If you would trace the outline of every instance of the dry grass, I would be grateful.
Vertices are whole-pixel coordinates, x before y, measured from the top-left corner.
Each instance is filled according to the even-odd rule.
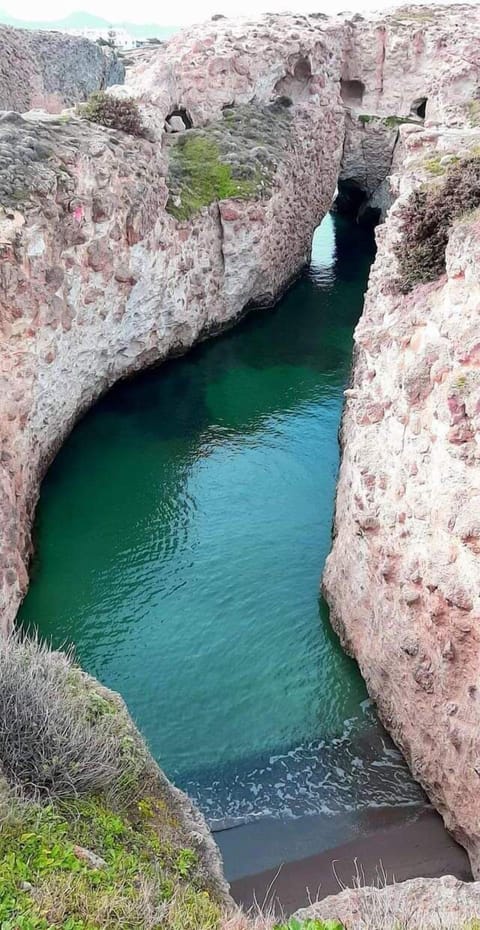
[[[51,880],[43,883],[34,893],[35,902],[41,914],[45,915],[49,923],[55,927],[62,927],[74,912],[76,921],[81,921],[87,926],[98,926],[103,928],[128,927],[141,927],[145,930],[153,930],[164,923],[169,911],[169,904],[158,900],[158,883],[150,876],[140,875],[135,884],[135,895],[132,895],[131,887],[126,883],[116,882],[114,893],[110,887],[96,889],[93,897],[86,883],[83,889],[77,875],[57,873]]]
[[[22,638],[16,634],[0,641],[0,769],[9,785],[22,797],[32,800],[49,800],[86,796],[102,793],[124,795],[136,780],[134,760],[119,731],[116,706],[89,687],[85,677],[66,654],[52,652],[37,640]]]
[[[220,930],[272,930],[276,922],[276,919],[271,908],[263,912],[260,908],[256,907],[248,914],[247,914],[239,908],[231,914],[222,920]]]
[[[275,916],[272,905],[263,908],[257,904],[247,915],[240,908],[222,921],[220,930],[284,930],[294,926],[296,930],[315,927],[330,930],[333,924],[344,925],[347,930],[480,930],[480,917],[475,913],[469,885],[443,885],[440,880],[427,880],[424,889],[411,882],[388,882],[387,875],[380,861],[377,867],[377,878],[375,884],[367,885],[362,867],[355,862],[355,876],[350,887],[346,885],[337,877],[339,898],[338,903],[329,897],[327,902],[310,900],[309,905],[299,911],[300,919]],[[275,891],[273,883],[266,894],[269,899]],[[342,899],[342,892],[349,896],[349,900]]]

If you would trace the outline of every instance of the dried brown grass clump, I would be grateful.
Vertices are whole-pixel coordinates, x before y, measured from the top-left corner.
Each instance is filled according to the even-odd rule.
[[[104,698],[90,686],[87,679],[67,655],[52,652],[36,639],[23,639],[15,635],[6,639],[0,638],[0,772],[10,787],[21,797],[38,801],[77,797],[100,794],[123,797],[132,789],[136,778],[136,760],[123,739],[115,705]]]
[[[103,91],[98,91],[91,94],[86,104],[80,107],[80,114],[85,118],[93,122],[140,137],[146,137],[147,133],[137,103],[131,98],[117,98]]]
[[[480,206],[480,157],[469,157],[448,168],[441,183],[427,186],[415,191],[408,200],[403,212],[403,220],[405,233],[395,250],[401,273],[400,290],[404,293],[409,292],[415,285],[434,281],[445,272],[445,255],[449,232],[454,221],[464,214],[476,209]]]

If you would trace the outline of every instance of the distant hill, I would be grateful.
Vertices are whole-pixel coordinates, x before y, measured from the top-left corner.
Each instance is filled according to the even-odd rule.
[[[178,31],[180,27],[170,26],[160,26],[152,23],[144,24],[125,22],[111,22],[88,12],[74,12],[58,20],[44,20],[28,21],[18,19],[0,10],[0,23],[26,29],[42,29],[62,31],[68,29],[78,29],[89,28],[93,29],[118,28],[125,28],[134,38],[153,38],[166,39]]]

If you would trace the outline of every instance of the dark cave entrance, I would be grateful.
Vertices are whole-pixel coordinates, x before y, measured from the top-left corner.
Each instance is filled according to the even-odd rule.
[[[427,97],[420,97],[415,99],[412,103],[411,108],[411,114],[423,120],[426,115]]]
[[[348,106],[354,106],[362,103],[365,90],[365,84],[359,80],[344,80],[342,79],[340,83],[341,97],[344,103]]]
[[[177,132],[193,128],[193,121],[188,111],[185,108],[179,107],[171,111],[166,118],[165,123],[169,132]],[[183,122],[183,128],[181,125]]]
[[[338,213],[356,221],[359,225],[370,229],[378,225],[381,219],[381,211],[379,207],[369,204],[370,194],[366,191],[356,182],[352,180],[338,180],[337,194],[334,201],[333,210]]]

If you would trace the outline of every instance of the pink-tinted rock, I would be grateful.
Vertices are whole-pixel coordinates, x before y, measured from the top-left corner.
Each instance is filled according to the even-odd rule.
[[[395,244],[402,235],[408,249],[408,231],[402,227],[402,204],[416,185],[435,182],[423,165],[448,153],[478,151],[479,130],[441,127],[435,132],[416,133],[416,154],[397,162],[395,185],[400,194],[382,230],[362,318],[357,328],[354,377],[342,424],[343,455],[337,496],[334,545],[325,569],[324,588],[334,625],[357,661],[382,717],[449,828],[469,852],[475,875],[480,874],[480,817],[476,761],[480,756],[480,710],[470,687],[480,679],[480,516],[480,437],[478,420],[478,333],[480,326],[480,231],[474,217],[464,216],[451,228],[447,250],[447,274],[432,285],[419,285],[405,296],[385,287],[396,271]],[[375,469],[390,476],[385,490],[372,485],[369,506],[375,509],[378,525],[374,539],[370,533],[357,534],[359,522],[365,519],[357,498],[364,486],[364,473]],[[395,555],[395,574],[376,572],[379,543]],[[372,423],[370,411],[379,409],[389,400],[388,414]],[[400,493],[405,520],[390,518]],[[410,648],[398,652],[398,636],[407,644],[415,642],[415,666]],[[386,662],[391,673],[386,683],[383,672]],[[450,722],[452,704],[455,708],[455,729]],[[377,373],[373,382],[367,375],[372,366]],[[453,113],[445,97],[444,113]],[[427,730],[433,739],[423,739]]]
[[[10,629],[27,584],[31,524],[42,475],[76,418],[116,380],[182,350],[236,319],[249,303],[274,301],[309,257],[312,232],[330,207],[338,177],[361,184],[383,216],[393,197],[399,196],[378,234],[379,248],[363,316],[356,331],[356,367],[343,424],[344,453],[337,503],[335,544],[324,579],[335,625],[356,657],[381,713],[418,777],[479,869],[480,815],[477,804],[480,715],[475,689],[480,675],[480,577],[475,529],[456,519],[480,493],[478,342],[480,295],[480,223],[460,221],[449,235],[446,276],[403,297],[396,292],[394,246],[401,232],[400,204],[425,177],[425,160],[454,155],[480,143],[480,131],[463,129],[478,76],[476,59],[480,14],[476,6],[420,9],[429,28],[419,28],[415,10],[359,17],[265,16],[258,22],[220,20],[177,35],[163,47],[138,51],[126,85],[111,92],[136,97],[152,138],[141,139],[79,120],[74,114],[55,122],[40,113],[0,115],[2,205],[0,209],[0,625]],[[214,202],[180,223],[166,209],[169,196],[165,121],[180,107],[197,126],[206,126],[231,105],[285,106],[290,98],[291,133],[268,185],[256,200]],[[426,117],[438,126],[398,128],[384,117],[405,116],[426,97]],[[395,171],[390,190],[386,178],[393,156]],[[33,90],[44,101],[45,86]]]

